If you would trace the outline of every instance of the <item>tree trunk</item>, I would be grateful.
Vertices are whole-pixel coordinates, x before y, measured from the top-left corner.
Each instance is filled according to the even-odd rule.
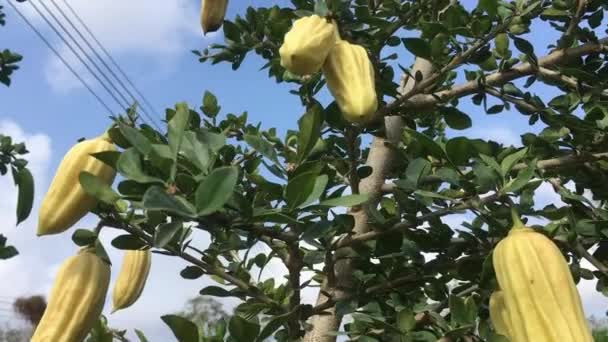
[[[363,179],[359,185],[360,192],[368,194],[370,198],[369,205],[376,206],[382,194],[381,189],[384,182],[393,165],[394,151],[387,146],[387,142],[397,144],[401,141],[401,137],[404,127],[404,120],[399,116],[385,117],[386,138],[374,137],[366,163],[373,171],[371,175]],[[336,300],[349,297],[352,283],[353,262],[352,258],[336,261],[335,268],[336,285],[328,284],[326,279],[321,288],[317,301],[317,306],[324,303],[329,299],[322,292],[331,293]],[[335,306],[325,311],[330,314],[313,316],[310,322],[313,326],[312,330],[307,332],[304,338],[304,342],[335,342],[337,337],[330,333],[338,330],[342,320],[342,316],[336,315]],[[353,231],[354,235],[366,233],[371,229],[368,223],[368,214],[363,208],[351,212],[355,220]],[[411,71],[413,77],[419,70],[425,79],[433,70],[432,65],[429,61],[417,58]],[[412,89],[415,83],[415,79],[405,76],[399,90],[401,94],[405,94]],[[339,259],[340,251],[335,252]]]

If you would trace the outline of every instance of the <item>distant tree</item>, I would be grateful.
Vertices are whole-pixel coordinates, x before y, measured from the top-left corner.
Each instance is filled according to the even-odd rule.
[[[46,308],[47,303],[44,297],[39,295],[28,297],[23,297],[17,298],[13,304],[13,307],[16,313],[21,316],[35,327],[39,323]]]
[[[195,323],[204,334],[216,328],[217,324],[221,325],[224,323],[224,319],[229,317],[228,313],[224,311],[222,304],[210,297],[204,296],[199,296],[191,299],[187,302],[184,310],[179,315],[190,320]]]

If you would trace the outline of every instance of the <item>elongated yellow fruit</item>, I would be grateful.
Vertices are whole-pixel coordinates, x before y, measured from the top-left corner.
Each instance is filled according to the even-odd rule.
[[[113,308],[112,312],[129,307],[137,301],[141,294],[145,286],[151,265],[151,253],[149,249],[144,251],[136,250],[128,250],[125,254],[121,270],[113,290]]]
[[[493,262],[498,282],[504,296],[504,300],[511,322],[509,331],[512,342],[594,342],[583,311],[580,297],[565,259],[556,245],[548,238],[523,225],[517,218],[513,227],[507,237],[496,246],[493,256]]]
[[[107,134],[96,138],[80,142],[71,148],[64,157],[41,204],[37,233],[38,236],[56,234],[66,231],[88,213],[97,203],[95,199],[86,193],[80,185],[79,178],[81,172],[86,171],[98,177],[109,186],[113,181],[117,172],[114,169],[91,155],[95,153],[107,151],[116,151]]]
[[[227,11],[228,0],[202,0],[201,20],[201,24],[204,34],[217,31],[222,25]]]
[[[281,65],[289,71],[298,75],[307,75],[316,73],[322,68],[323,64],[329,53],[339,39],[337,25],[317,15],[310,16],[301,18],[295,21],[290,31],[285,35],[283,43],[279,50],[281,61]]]
[[[83,249],[78,254],[67,259],[61,266],[55,280],[49,299],[47,307],[32,337],[31,342],[79,342],[83,341],[101,314],[110,282],[110,266],[89,249]]]
[[[495,291],[491,296],[489,301],[489,305],[490,317],[493,325],[497,333],[506,337],[510,336],[509,332],[510,320],[504,301],[504,296],[502,291]]]
[[[367,123],[373,120],[378,106],[378,102],[375,87],[375,74],[373,66],[366,51],[362,46],[351,44],[346,41],[339,41],[330,52],[323,67],[323,72],[325,76],[329,90],[335,99],[345,119],[350,122],[359,123]]]

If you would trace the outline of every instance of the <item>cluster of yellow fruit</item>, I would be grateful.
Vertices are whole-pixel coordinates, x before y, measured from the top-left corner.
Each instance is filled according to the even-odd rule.
[[[366,51],[362,46],[350,43],[341,39],[336,21],[315,15],[296,19],[291,29],[284,37],[284,42],[279,51],[281,59],[281,65],[290,72],[301,76],[315,73],[322,69],[329,89],[342,113],[344,118],[350,122],[364,124],[373,121],[378,105],[378,101],[375,86],[375,72],[371,61]]]
[[[511,342],[594,342],[583,311],[580,297],[565,259],[557,246],[547,237],[526,226],[514,215],[514,225],[507,237],[497,244],[493,256],[493,263],[500,289],[492,294],[489,305],[491,319],[496,331],[500,334],[509,338]]]
[[[93,247],[85,247],[75,255],[67,259],[61,266],[50,294],[47,307],[30,341],[39,342],[57,341],[78,342],[85,338],[102,312],[110,282],[110,265],[96,254]],[[92,154],[117,150],[108,135],[105,134],[96,138],[80,142],[70,149],[60,164],[48,191],[43,200],[39,214],[38,236],[56,234],[66,231],[87,214],[96,204],[96,200],[85,192],[78,180],[81,172],[88,172],[96,176],[106,184],[111,185],[117,172],[111,167],[92,156]],[[148,276],[151,264],[151,251],[147,250],[131,250],[126,252],[121,269],[113,290],[113,312],[130,306],[140,297]]]
[[[223,23],[227,8],[228,0],[202,0],[201,9],[201,24],[204,34],[217,31],[221,27]]]

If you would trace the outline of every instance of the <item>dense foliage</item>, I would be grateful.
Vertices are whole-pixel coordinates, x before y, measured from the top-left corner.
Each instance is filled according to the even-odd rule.
[[[279,341],[333,341],[339,333],[357,341],[501,341],[488,319],[488,297],[497,288],[490,254],[512,225],[509,208],[514,205],[523,216],[543,223],[534,227],[554,240],[567,257],[575,279],[596,279],[598,293],[608,294],[607,165],[606,143],[608,60],[603,18],[608,2],[599,0],[511,1],[481,0],[473,7],[468,1],[428,0],[406,1],[388,0],[292,0],[290,7],[242,8],[240,16],[224,22],[224,42],[197,52],[201,62],[230,63],[236,71],[245,58],[259,58],[269,77],[292,85],[290,93],[301,98],[302,107],[292,109],[296,127],[280,137],[270,123],[251,123],[246,113],[222,113],[221,100],[208,91],[197,109],[181,103],[166,112],[167,132],[139,123],[133,109],[115,121],[108,134],[121,151],[101,153],[95,157],[116,168],[121,177],[115,190],[86,172],[79,179],[87,192],[102,201],[95,212],[101,220],[97,230],[76,230],[73,240],[80,245],[96,244],[101,255],[104,249],[96,238],[102,226],[125,231],[111,243],[117,249],[153,248],[153,252],[184,259],[190,264],[180,274],[191,282],[208,275],[219,284],[201,289],[200,295],[238,298],[243,303],[209,341],[261,341],[272,336]],[[321,103],[319,93],[326,83],[320,73],[299,78],[280,66],[278,50],[294,19],[314,13],[337,20],[342,38],[365,47],[374,62],[382,120],[363,126],[345,123],[335,103]],[[500,141],[467,138],[453,133],[473,126],[475,116],[464,108],[468,99],[489,115],[523,115],[534,130],[521,135],[521,146],[508,146]],[[174,315],[162,316],[180,341],[199,341],[199,328],[188,319]],[[566,205],[535,206],[535,195],[543,183],[550,184]],[[273,261],[283,263],[286,277],[259,281],[258,274]],[[321,287],[317,305],[302,303],[302,288]],[[529,35],[531,26],[556,31],[557,41],[546,41],[552,35]],[[447,224],[446,218],[464,213],[461,229]],[[210,235],[209,243],[198,238],[197,229]],[[596,270],[580,267],[585,258]],[[253,252],[262,244],[268,252]]]

